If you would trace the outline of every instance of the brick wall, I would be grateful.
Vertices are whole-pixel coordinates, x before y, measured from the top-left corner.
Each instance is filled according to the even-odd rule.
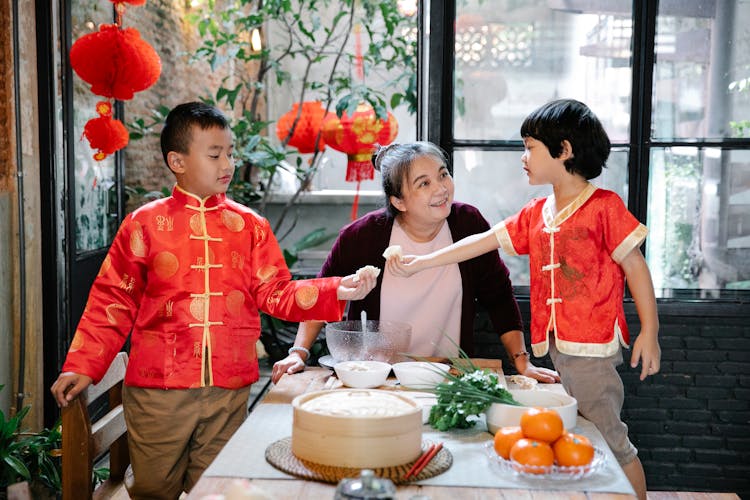
[[[631,439],[638,449],[646,473],[648,490],[709,491],[731,491],[750,499],[750,304],[659,303],[662,366],[660,373],[642,382],[638,379],[640,371],[629,368],[630,350],[623,351],[624,362],[620,369],[626,392],[623,420],[629,425]],[[478,320],[478,356],[505,358],[504,350],[491,329],[486,315],[480,312]],[[638,334],[638,320],[633,303],[628,303],[625,308],[633,338]],[[529,314],[528,299],[518,298],[527,325]],[[550,359],[546,357],[534,362],[551,368]]]

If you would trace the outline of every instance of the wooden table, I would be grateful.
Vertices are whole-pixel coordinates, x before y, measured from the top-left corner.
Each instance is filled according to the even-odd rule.
[[[478,499],[488,498],[497,499],[515,499],[524,498],[528,499],[549,498],[561,499],[632,500],[632,495],[579,491],[549,491],[534,489],[509,489],[458,487],[419,485],[404,485],[397,488],[397,498],[406,500],[416,495],[425,495],[433,500]],[[260,405],[289,404],[296,395],[323,389],[331,376],[332,371],[324,368],[309,368],[304,372],[293,375],[285,375],[269,392]],[[330,499],[334,497],[335,485],[299,479],[253,479],[252,483],[265,491],[275,499],[286,499],[295,500],[313,498]],[[198,500],[208,495],[221,493],[237,478],[210,476],[204,475],[186,498]]]

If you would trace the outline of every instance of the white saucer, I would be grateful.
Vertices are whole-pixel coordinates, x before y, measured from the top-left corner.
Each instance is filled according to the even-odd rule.
[[[333,369],[334,365],[337,363],[335,359],[330,355],[326,355],[321,357],[318,359],[318,364],[322,367],[330,369]]]

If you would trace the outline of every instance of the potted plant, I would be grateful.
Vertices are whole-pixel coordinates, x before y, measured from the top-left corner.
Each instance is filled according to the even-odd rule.
[[[23,420],[31,407],[27,406],[13,416],[7,419],[4,413],[0,410],[0,498],[6,498],[6,490],[9,485],[22,481],[28,481],[34,498],[55,498],[57,494],[61,492],[61,464],[60,460],[61,450],[61,426],[59,421],[50,429],[45,429],[38,433],[24,431],[21,426]],[[4,386],[0,385],[0,391]]]

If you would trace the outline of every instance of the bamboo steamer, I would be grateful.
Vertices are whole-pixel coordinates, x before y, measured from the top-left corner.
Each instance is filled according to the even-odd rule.
[[[422,442],[422,410],[414,400],[390,391],[353,389],[344,389],[332,391],[321,391],[300,395],[292,401],[293,410],[292,453],[300,459],[323,465],[337,467],[370,468],[390,467],[412,462],[420,455]]]

